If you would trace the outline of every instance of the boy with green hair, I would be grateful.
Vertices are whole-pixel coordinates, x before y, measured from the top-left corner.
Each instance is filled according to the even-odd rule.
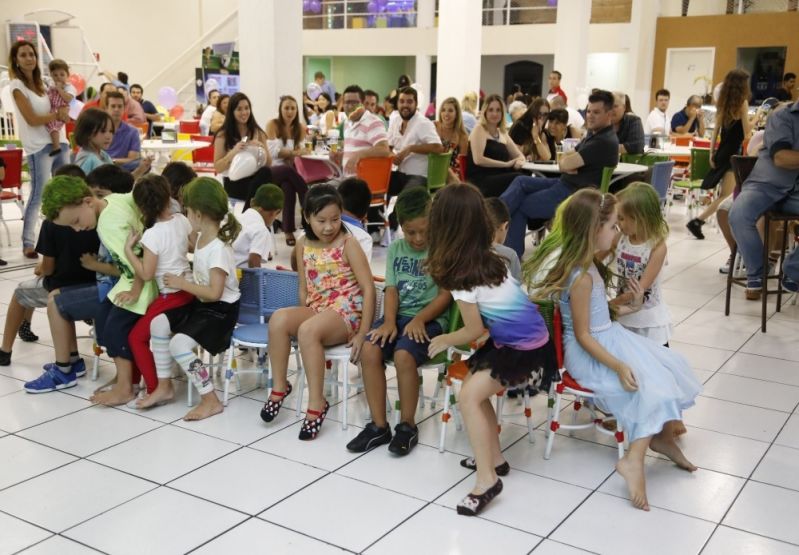
[[[427,349],[431,338],[441,334],[448,326],[446,312],[452,300],[449,292],[438,288],[423,267],[428,254],[428,229],[431,198],[426,188],[417,186],[405,189],[397,199],[395,211],[404,236],[389,246],[386,262],[384,301],[384,316],[376,321],[363,346],[361,357],[364,385],[373,421],[346,446],[351,452],[364,452],[390,441],[389,451],[400,456],[408,454],[418,442],[418,429],[415,424],[419,385],[418,368],[428,360]],[[395,427],[394,439],[386,421],[386,382],[384,361],[393,359],[399,387],[401,422]]]
[[[138,383],[140,377],[134,363],[128,340],[130,330],[157,295],[157,286],[154,280],[143,282],[137,278],[130,263],[125,254],[125,244],[131,233],[141,233],[143,228],[141,215],[130,193],[124,194],[111,194],[102,199],[96,198],[87,184],[79,179],[64,176],[52,179],[45,187],[42,194],[42,212],[47,219],[58,225],[68,226],[77,231],[96,229],[102,243],[110,254],[114,264],[120,271],[119,279],[100,305],[95,321],[98,343],[105,347],[108,354],[114,360],[117,370],[117,380],[110,390],[97,392],[89,399],[93,402],[113,406],[127,403],[134,398],[133,384]]]
[[[259,187],[250,201],[250,208],[244,211],[239,219],[242,227],[241,233],[232,245],[236,267],[241,268],[257,268],[261,266],[263,261],[268,260],[274,250],[274,239],[269,229],[282,209],[284,201],[284,191],[275,184],[266,184]]]

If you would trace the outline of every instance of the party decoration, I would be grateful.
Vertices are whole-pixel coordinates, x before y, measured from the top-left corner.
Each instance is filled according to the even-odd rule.
[[[228,170],[228,178],[234,181],[248,177],[254,174],[258,169],[266,164],[266,151],[260,147],[247,147],[242,151],[235,155]]]
[[[185,111],[184,107],[180,104],[176,104],[174,107],[169,110],[169,114],[174,118],[178,120],[182,117]]]
[[[215,90],[219,90],[220,86],[216,79],[210,78],[212,79],[209,79],[205,82],[204,91],[206,95],[207,96],[209,92]]]
[[[84,106],[84,103],[80,101],[75,98],[69,103],[69,111],[68,113],[71,119],[77,120]]]
[[[174,88],[166,86],[159,89],[157,99],[159,103],[168,110],[174,107],[177,103],[177,94]]]
[[[77,96],[81,94],[85,91],[86,83],[84,77],[77,73],[73,73],[69,75],[68,80],[75,89]]]
[[[159,105],[156,106],[156,111],[163,117],[165,117],[169,116],[169,111],[163,106],[159,104]]]

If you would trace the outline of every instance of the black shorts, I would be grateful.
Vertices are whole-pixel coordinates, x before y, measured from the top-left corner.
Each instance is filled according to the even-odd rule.
[[[168,318],[173,334],[181,333],[192,338],[208,352],[215,355],[227,349],[230,344],[232,332],[238,320],[239,308],[239,301],[229,303],[221,301],[213,302],[203,302],[195,299],[192,303],[169,310],[164,313]]]

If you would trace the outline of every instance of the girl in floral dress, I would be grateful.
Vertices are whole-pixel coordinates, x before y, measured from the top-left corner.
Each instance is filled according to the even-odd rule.
[[[329,185],[316,185],[307,194],[303,207],[305,235],[297,241],[295,256],[301,262],[298,269],[300,306],[277,310],[269,321],[269,354],[274,382],[273,390],[261,412],[261,418],[268,423],[276,417],[285,398],[293,389],[287,378],[287,369],[292,337],[297,337],[308,383],[309,397],[305,420],[300,430],[299,440],[315,439],[330,407],[323,394],[325,364],[324,347],[346,343],[352,350],[351,361],[357,363],[367,331],[371,328],[375,304],[375,290],[369,263],[357,240],[349,234],[341,219],[343,202],[336,188]]]

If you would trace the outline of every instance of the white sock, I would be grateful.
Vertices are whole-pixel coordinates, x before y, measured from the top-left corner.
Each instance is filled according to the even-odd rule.
[[[160,314],[153,319],[150,326],[151,340],[151,348],[153,355],[158,379],[169,379],[172,375],[172,365],[173,359],[170,350],[170,341],[172,333],[168,318],[164,314]]]
[[[202,396],[214,391],[212,376],[207,367],[197,356],[193,350],[199,345],[195,340],[184,334],[178,333],[171,339],[169,347],[173,358],[181,367]]]

